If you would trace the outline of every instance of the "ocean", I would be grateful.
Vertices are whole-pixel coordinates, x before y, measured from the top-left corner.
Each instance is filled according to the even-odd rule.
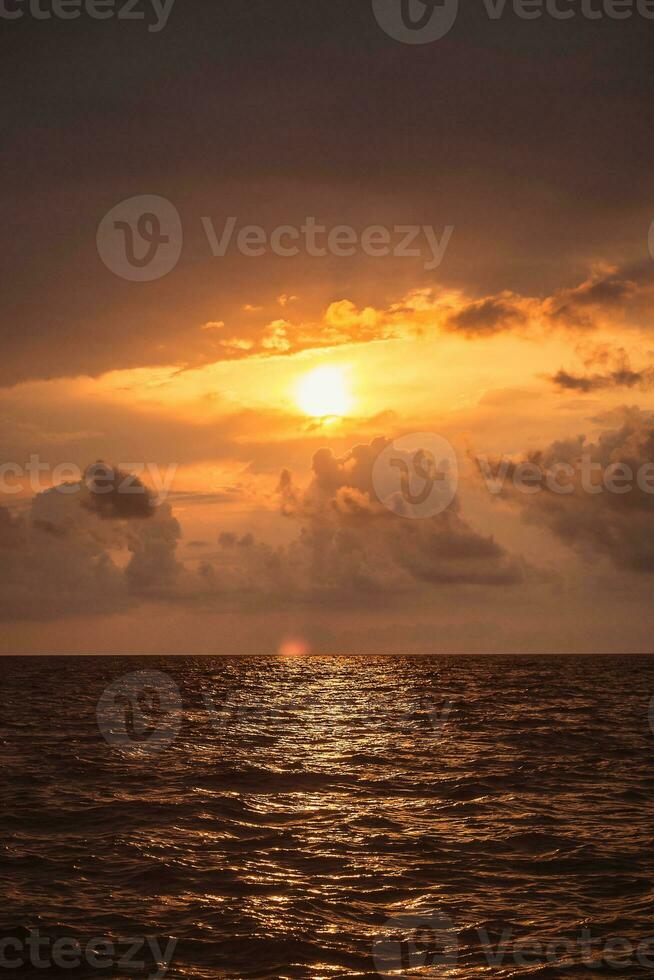
[[[259,978],[362,978],[654,977],[654,657],[326,657],[1,658],[2,708],[0,977],[90,977]]]

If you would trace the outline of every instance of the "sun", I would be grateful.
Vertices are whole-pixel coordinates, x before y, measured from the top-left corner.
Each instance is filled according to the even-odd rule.
[[[347,384],[344,369],[333,366],[325,366],[313,370],[304,376],[299,383],[297,391],[297,401],[299,406],[304,413],[315,418],[342,417],[348,413],[352,400]]]

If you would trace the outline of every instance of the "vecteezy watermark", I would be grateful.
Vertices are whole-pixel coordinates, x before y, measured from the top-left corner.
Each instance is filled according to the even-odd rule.
[[[564,21],[579,17],[593,21],[605,18],[616,20],[629,19],[635,14],[647,20],[654,20],[654,0],[482,0],[482,6],[490,20],[500,20],[509,8],[514,15],[523,20],[538,20],[544,15],[556,20]],[[409,44],[423,44],[433,42],[444,37],[454,26],[458,13],[458,0],[373,0],[372,4],[375,17],[381,28],[393,39]]]
[[[131,975],[137,971],[151,980],[163,980],[171,964],[177,942],[174,938],[161,943],[156,936],[110,939],[103,937],[94,937],[85,942],[73,937],[62,936],[55,938],[42,935],[38,929],[31,929],[23,936],[0,936],[0,971],[11,971],[22,970],[29,966],[46,971],[72,970],[85,965],[106,975],[106,971],[119,969]],[[153,972],[143,973],[151,967]],[[14,971],[8,976],[17,976]]]
[[[29,489],[35,495],[51,489],[65,496],[79,493],[85,486],[92,494],[100,496],[112,494],[125,495],[148,495],[154,505],[162,503],[169,494],[178,466],[170,463],[164,468],[153,462],[139,462],[121,463],[114,467],[101,462],[95,463],[84,471],[75,463],[61,462],[54,465],[41,460],[38,454],[31,454],[28,460],[22,463],[12,461],[0,463],[0,495],[18,495]],[[147,476],[148,486],[141,482],[140,477]]]
[[[590,928],[584,928],[575,936],[561,936],[529,939],[515,937],[511,926],[502,930],[501,936],[492,938],[485,928],[476,929],[478,943],[487,965],[495,969],[506,967],[532,970],[539,965],[568,969],[576,965],[597,970],[608,968],[623,971],[634,964],[647,969],[654,969],[654,935],[638,941],[624,937],[614,936],[594,937]]]
[[[96,712],[99,730],[107,743],[123,751],[153,755],[159,754],[173,742],[179,732],[183,717],[183,707],[179,688],[172,678],[164,672],[152,670],[143,670],[130,673],[116,680],[105,689],[98,702]]]
[[[395,439],[379,453],[372,466],[372,485],[380,503],[399,516],[412,519],[430,518],[446,510],[455,499],[458,483],[458,462],[454,448],[445,438],[434,433],[411,433]],[[496,496],[512,492],[528,495],[546,492],[562,495],[585,493],[591,495],[606,493],[620,495],[636,492],[654,496],[654,460],[643,461],[637,468],[620,459],[604,463],[583,452],[573,461],[551,461],[546,464],[534,457],[520,460],[507,456],[493,458],[480,453],[472,457],[489,493]]]
[[[169,273],[176,265],[181,255],[183,242],[183,234],[181,220],[177,209],[166,199],[157,195],[139,195],[122,201],[110,210],[101,220],[97,231],[96,242],[99,255],[107,268],[123,279],[141,282],[157,280]]]
[[[528,939],[514,936],[513,926],[502,929],[501,935],[492,937],[484,927],[476,928],[475,935],[466,937],[466,945],[478,952],[479,962],[469,964],[470,976],[474,973],[477,966],[514,971],[546,966],[561,970],[578,966],[598,970],[609,968],[621,971],[636,965],[646,969],[654,969],[654,934],[640,941],[622,937],[594,937],[590,928],[583,928],[578,935]],[[450,976],[459,956],[460,948],[455,929],[449,917],[439,912],[410,911],[395,915],[386,922],[373,947],[373,962],[380,977],[399,980],[415,975],[426,978],[445,978]]]
[[[314,216],[307,216],[301,225],[281,224],[269,230],[259,225],[239,225],[237,217],[229,215],[219,227],[210,216],[201,216],[200,222],[212,256],[221,259],[231,248],[248,258],[259,258],[268,254],[291,258],[302,254],[317,258],[331,256],[342,258],[363,254],[369,257],[422,258],[424,269],[430,271],[440,266],[454,230],[453,225],[446,225],[439,233],[432,225],[400,224],[391,226],[370,225],[358,230],[347,224],[329,226],[319,223]],[[115,206],[101,219],[96,236],[97,251],[104,264],[117,276],[132,281],[151,281],[162,278],[176,267],[182,252],[183,238],[182,223],[177,209],[166,199],[156,195],[140,195],[128,199]]]
[[[502,457],[492,462],[487,455],[477,455],[475,459],[489,492],[494,495],[500,495],[506,490],[507,484],[519,493],[530,495],[546,491],[561,495],[568,495],[580,491],[590,495],[596,495],[604,492],[620,495],[633,492],[635,488],[646,494],[654,494],[654,461],[643,462],[636,470],[624,461],[614,461],[606,465],[583,453],[574,463],[560,461],[544,466],[534,460],[516,462],[509,457]]]
[[[442,261],[454,229],[452,225],[445,226],[439,237],[434,226],[412,224],[388,226],[370,225],[359,231],[350,225],[341,224],[330,227],[318,223],[315,217],[307,216],[301,226],[279,225],[269,233],[262,226],[250,225],[240,227],[235,240],[237,249],[243,256],[260,257],[270,252],[280,257],[294,257],[302,253],[312,257],[324,257],[328,255],[346,258],[360,253],[373,258],[392,256],[398,258],[425,258],[423,269],[430,271],[438,267]],[[214,257],[223,257],[232,242],[238,219],[232,216],[227,218],[219,239],[212,221],[207,216],[201,219]],[[426,247],[421,243],[424,236]]]
[[[453,924],[449,917],[439,912],[411,911],[397,914],[385,922],[373,945],[373,962],[380,977],[401,980],[405,977],[404,971],[417,971],[410,974],[426,978],[447,977],[458,960],[458,941]]]
[[[437,734],[441,734],[448,722],[454,706],[454,702],[450,699],[446,699],[445,702],[439,705],[431,698],[427,698],[423,703],[426,714],[433,729]]]
[[[453,28],[458,12],[458,0],[373,0],[373,11],[378,24],[391,37],[406,44],[421,44],[433,42],[445,36]]]
[[[0,18],[13,21],[28,17],[38,21],[45,21],[53,19],[64,20],[75,20],[83,15],[93,20],[106,20],[114,18],[123,21],[143,21],[152,19],[147,28],[149,33],[158,33],[164,29],[170,16],[175,0],[98,0],[0,0]]]
[[[372,474],[372,483],[378,498],[388,509],[402,517],[417,519],[435,516],[445,510],[455,498],[458,482],[458,463],[455,451],[447,440],[435,433],[411,433],[396,439],[379,453],[373,465]]]
[[[650,729],[654,736],[654,696],[652,696],[649,706],[648,716]]]

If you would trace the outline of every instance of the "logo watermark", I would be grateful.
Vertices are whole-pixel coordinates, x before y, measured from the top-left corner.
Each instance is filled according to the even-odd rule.
[[[568,495],[580,491],[590,495],[605,493],[621,495],[633,492],[636,488],[644,494],[654,494],[654,461],[647,461],[635,468],[623,461],[615,461],[604,465],[587,454],[582,454],[574,464],[567,461],[560,461],[544,466],[534,460],[516,462],[509,457],[502,457],[492,462],[486,454],[474,457],[484,480],[487,490],[494,495],[500,495],[506,490],[507,484],[520,493],[530,495],[545,491],[561,495]]]
[[[423,703],[423,708],[431,726],[436,734],[442,734],[444,729],[448,722],[455,706],[454,702],[449,698],[439,705],[432,698],[426,698]]]
[[[654,969],[654,934],[640,941],[620,936],[596,937],[590,928],[584,928],[575,936],[558,936],[543,938],[515,937],[513,926],[502,929],[501,935],[492,937],[485,928],[476,928],[474,936],[467,936],[466,945],[479,951],[480,962],[494,970],[531,970],[546,966],[559,969],[577,966],[599,970],[609,968],[619,972],[636,965],[646,969]],[[444,978],[450,976],[461,950],[452,920],[440,912],[410,911],[395,915],[386,922],[373,947],[373,961],[380,977],[401,980],[413,975],[428,978]]]
[[[378,24],[390,37],[407,44],[420,44],[431,43],[444,37],[454,26],[458,12],[458,0],[373,0],[373,12]]]
[[[435,270],[442,262],[455,227],[447,224],[440,231],[431,225],[403,224],[388,226],[377,224],[358,229],[349,224],[327,225],[308,215],[300,225],[280,224],[269,230],[260,225],[240,224],[236,216],[228,216],[220,226],[209,216],[201,216],[200,222],[211,256],[223,259],[231,249],[248,258],[259,258],[270,254],[284,258],[292,258],[302,254],[316,258],[331,257],[346,258],[361,254],[374,258],[388,257],[422,259],[424,270]],[[183,233],[180,215],[172,203],[157,195],[140,195],[128,199],[113,207],[100,221],[96,237],[98,253],[109,270],[124,280],[143,282],[160,279],[175,268],[182,253]]]
[[[372,482],[379,501],[391,511],[402,517],[416,519],[432,517],[447,509],[455,498],[458,484],[458,463],[456,454],[451,444],[444,438],[434,433],[411,433],[396,439],[377,456],[372,471]]]
[[[424,258],[423,268],[430,271],[440,266],[454,230],[452,225],[445,226],[440,234],[433,226],[412,224],[388,226],[371,225],[359,230],[347,224],[329,226],[319,223],[314,216],[307,216],[302,225],[279,225],[269,232],[259,225],[246,225],[236,231],[238,219],[230,215],[223,226],[219,237],[211,219],[205,216],[201,220],[214,257],[223,257],[233,242],[241,255],[257,258],[271,252],[280,257],[295,257],[301,253],[318,258],[330,256],[345,258],[361,254],[374,258],[392,257],[401,258]]]
[[[458,939],[451,918],[439,912],[410,911],[398,914],[387,920],[375,941],[373,948],[373,961],[378,974],[383,978],[402,980],[406,975],[405,971],[412,971],[411,975],[427,978],[446,977],[457,963],[459,948]]]
[[[636,963],[643,968],[654,969],[654,935],[640,941],[618,936],[594,937],[590,928],[584,928],[575,936],[558,936],[539,939],[515,938],[512,927],[506,927],[500,937],[491,938],[487,930],[482,928],[477,930],[478,942],[488,965],[496,968],[505,966],[532,969],[538,965],[547,965],[562,968],[576,965],[598,969],[605,967],[621,971]]]
[[[155,195],[139,195],[125,200],[113,207],[101,220],[96,235],[97,250],[104,264],[116,275],[129,281],[142,282],[157,280],[168,274],[177,264],[182,253],[183,239],[182,223],[177,209],[165,198]]]
[[[119,969],[130,974],[139,970],[141,975],[152,966],[152,972],[144,974],[150,980],[163,980],[170,967],[177,942],[174,938],[163,941],[153,936],[111,939],[104,937],[93,937],[84,943],[75,937],[61,936],[54,938],[42,935],[39,929],[31,929],[23,936],[0,936],[0,970],[17,971],[29,966],[43,970],[75,970],[85,965],[106,975],[106,971]]]
[[[654,20],[654,0],[481,0],[481,6],[490,20],[497,21],[510,11],[519,19],[533,21],[545,16],[554,20],[565,21],[575,18],[596,21],[601,19],[626,20],[636,15],[646,20]],[[408,44],[421,44],[430,43],[445,37],[454,26],[458,13],[458,0],[372,0],[373,15],[384,32],[397,41]]]
[[[31,454],[28,460],[21,463],[10,461],[0,462],[0,495],[16,496],[28,490],[37,495],[49,489],[65,496],[77,494],[85,488],[95,495],[102,496],[111,494],[148,496],[154,506],[165,501],[170,492],[178,467],[176,463],[162,467],[152,462],[138,462],[120,463],[115,467],[102,462],[95,463],[83,471],[76,463],[62,462],[55,464],[41,460],[38,454]],[[139,480],[143,475],[148,479],[147,485]]]
[[[445,438],[435,433],[411,433],[395,439],[379,453],[372,467],[372,483],[378,500],[391,511],[401,517],[412,519],[430,518],[446,510],[456,498],[459,475],[457,456],[453,447]],[[636,492],[654,496],[654,460],[641,462],[637,467],[621,460],[602,463],[587,453],[582,453],[572,462],[565,460],[545,463],[534,458],[518,460],[504,455],[493,458],[481,453],[471,457],[489,493],[496,497],[510,491],[530,495],[546,492],[561,495],[584,493],[593,496],[604,493],[620,496]]]
[[[100,21],[112,19],[123,21],[149,21],[147,29],[149,33],[160,33],[166,26],[176,0],[0,0],[0,19],[15,21],[27,17],[37,21],[62,20],[70,21],[83,17]]]
[[[161,671],[143,670],[130,673],[116,680],[106,688],[98,702],[96,712],[99,730],[107,743],[123,751],[152,755],[160,754],[173,742],[179,732],[183,718],[183,706],[178,686],[170,676]]]

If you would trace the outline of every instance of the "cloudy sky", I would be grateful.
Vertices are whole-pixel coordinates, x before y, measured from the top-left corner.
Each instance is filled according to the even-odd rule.
[[[629,18],[588,17],[571,1],[575,17],[522,19],[510,4],[494,19],[480,2],[464,4],[448,34],[430,43],[406,44],[382,30],[369,1],[176,2],[162,30],[147,30],[156,16],[143,0],[144,19],[36,19],[30,12],[2,24],[2,289],[0,293],[0,637],[4,653],[252,653],[296,648],[324,652],[651,652],[654,569],[654,257],[654,202],[651,56],[654,24],[635,9]],[[89,466],[100,459],[113,468],[100,493]],[[437,447],[452,447],[448,470]]]

